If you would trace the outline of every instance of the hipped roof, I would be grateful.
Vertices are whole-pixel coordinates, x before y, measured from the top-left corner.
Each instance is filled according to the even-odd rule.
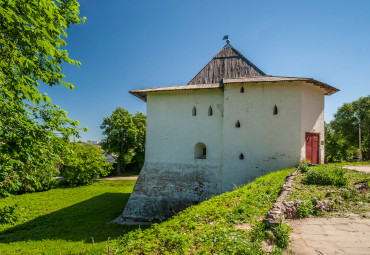
[[[266,74],[263,72],[241,54],[241,53],[228,43],[221,49],[201,71],[188,83],[188,85],[199,84],[219,83],[222,79],[227,78],[250,77],[262,76]]]
[[[147,98],[147,93],[152,92],[166,91],[185,90],[214,89],[223,88],[224,84],[241,83],[249,83],[272,82],[276,83],[281,82],[287,82],[302,81],[319,87],[325,89],[325,95],[332,95],[340,90],[329,85],[311,78],[293,77],[271,76],[267,75],[258,68],[238,51],[228,43],[225,47],[223,47],[201,71],[186,85],[153,88],[149,89],[135,90],[128,91],[132,94],[145,101]]]

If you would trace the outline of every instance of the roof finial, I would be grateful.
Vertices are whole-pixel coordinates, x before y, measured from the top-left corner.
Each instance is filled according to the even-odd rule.
[[[226,40],[226,43],[229,44],[230,42],[229,37],[228,39],[228,35],[225,35],[223,38],[223,40]]]

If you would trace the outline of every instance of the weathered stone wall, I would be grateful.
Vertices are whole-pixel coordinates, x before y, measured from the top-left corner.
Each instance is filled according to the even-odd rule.
[[[146,220],[162,220],[173,215],[178,212],[198,202],[206,200],[212,196],[221,192],[221,167],[218,165],[212,165],[204,163],[192,164],[156,163],[150,163],[146,162],[144,165],[136,184],[124,211],[122,217],[127,219]]]

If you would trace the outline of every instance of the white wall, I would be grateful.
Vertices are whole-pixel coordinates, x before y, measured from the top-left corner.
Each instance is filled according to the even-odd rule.
[[[302,82],[301,96],[302,100],[302,108],[301,115],[302,113],[301,134],[301,160],[304,160],[306,158],[305,145],[305,132],[318,133],[320,141],[319,144],[319,161],[322,165],[324,162],[324,110],[325,97],[324,90],[314,85],[308,84]]]
[[[289,83],[285,84],[277,83],[256,83],[252,84],[243,84],[244,93],[240,93],[240,88],[242,84],[228,84],[224,90],[224,150],[223,159],[222,186],[224,191],[233,189],[233,184],[238,185],[248,183],[257,177],[273,171],[288,167],[292,167],[298,163],[300,159],[300,140],[301,89],[298,83]],[[273,116],[273,110],[275,104],[278,108],[278,114]],[[235,124],[238,119],[241,124],[241,128],[235,128]],[[244,153],[244,160],[239,159],[239,153]]]
[[[147,121],[146,162],[185,163],[204,163],[221,164],[222,156],[222,135],[223,93],[222,89],[179,91],[149,93],[147,97]],[[199,142],[204,143],[207,147],[207,159],[194,159],[194,145]],[[197,111],[197,115],[192,117],[192,109],[195,104]],[[213,115],[208,117],[208,109],[211,104],[213,111]]]

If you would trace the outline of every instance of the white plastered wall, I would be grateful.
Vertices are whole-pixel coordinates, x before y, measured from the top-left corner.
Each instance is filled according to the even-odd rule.
[[[260,176],[280,169],[297,165],[300,159],[301,105],[301,86],[296,83],[250,83],[248,84],[227,84],[224,90],[224,122],[223,126],[224,134],[224,144],[222,182],[223,191],[227,191],[232,189],[234,184],[238,185],[247,183]],[[278,107],[278,115],[273,115],[273,109],[275,105]],[[235,129],[235,124],[238,119],[242,127]],[[245,158],[240,161],[239,156],[242,152]],[[244,86],[244,93],[240,93],[240,86]]]
[[[309,84],[302,82],[301,89],[302,107],[301,116],[302,114],[301,131],[301,160],[304,160],[306,158],[305,141],[305,133],[307,132],[319,134],[319,140],[320,138],[319,147],[319,160],[320,164],[324,164],[324,152],[325,154],[324,145],[324,112],[325,94],[324,90],[319,87]]]
[[[221,165],[222,156],[223,112],[223,93],[222,89],[214,89],[210,90],[200,90],[147,93],[147,121],[146,162],[165,163],[193,163],[206,164],[208,163]],[[207,147],[207,159],[194,159],[194,147],[197,142],[203,142]],[[192,109],[194,105],[197,110],[197,115],[192,117]],[[208,117],[208,111],[210,105],[213,110],[213,115]]]

